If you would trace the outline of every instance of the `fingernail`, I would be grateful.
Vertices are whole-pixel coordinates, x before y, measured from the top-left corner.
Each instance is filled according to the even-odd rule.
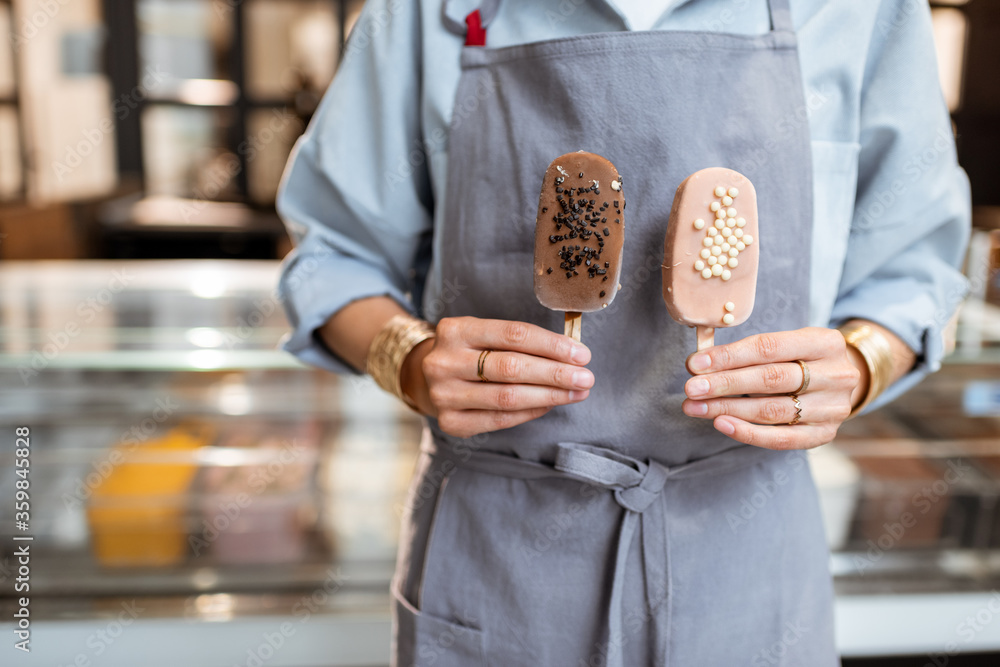
[[[689,402],[687,405],[687,410],[690,415],[706,415],[708,411],[708,405],[703,402],[698,401],[696,402]]]
[[[735,433],[735,429],[734,425],[730,422],[726,420],[721,419],[716,422],[715,426],[717,430],[726,435],[732,435]]]
[[[574,362],[581,363],[586,363],[589,359],[589,351],[584,346],[574,345],[571,352],[571,358]]]
[[[583,399],[587,396],[589,392],[585,390],[581,391],[570,391],[569,395],[570,401],[579,401]]]
[[[697,377],[696,379],[690,380],[687,385],[687,394],[692,397],[696,396],[700,396],[708,393],[710,389],[709,381]]]
[[[703,354],[699,354],[691,358],[689,365],[690,369],[694,371],[702,371],[708,369],[711,365],[711,360],[710,356]]]
[[[594,377],[592,373],[585,370],[575,371],[572,376],[572,382],[573,386],[585,389],[589,388],[593,385]]]

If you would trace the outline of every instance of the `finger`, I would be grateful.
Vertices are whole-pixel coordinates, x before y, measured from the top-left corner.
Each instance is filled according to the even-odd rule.
[[[719,397],[749,394],[789,394],[797,390],[801,384],[802,369],[795,362],[763,365],[692,377],[685,384],[685,392],[688,398],[702,400]],[[811,381],[810,391],[823,389],[821,378],[815,384]]]
[[[489,410],[516,411],[570,404],[584,400],[589,394],[589,390],[568,390],[524,384],[511,384],[472,382],[453,383],[445,388],[434,388],[436,403],[446,408],[460,410]]]
[[[591,356],[589,348],[567,336],[550,331],[533,324],[523,322],[472,318],[456,318],[462,321],[461,337],[468,346],[477,349],[508,350],[545,358],[564,363],[583,365],[589,363]]]
[[[759,334],[725,345],[716,346],[690,356],[687,361],[687,369],[693,374],[703,374],[776,362],[786,362],[798,360],[813,361],[833,356],[844,351],[846,345],[842,335],[835,330],[823,328],[806,328],[794,331]]]
[[[835,426],[827,424],[767,425],[756,425],[732,416],[723,416],[715,418],[713,426],[720,432],[742,443],[772,450],[809,449],[833,441],[837,430]]]
[[[566,389],[589,389],[594,385],[595,379],[593,373],[587,369],[538,357],[515,352],[495,351],[487,355],[484,362],[484,374],[489,382],[528,384],[555,387]],[[465,380],[474,381],[480,380],[477,373],[478,355],[475,351],[471,350],[463,356],[465,360],[458,376]]]
[[[549,412],[551,408],[546,407],[519,411],[501,411],[471,410],[449,411],[442,413],[438,418],[438,424],[444,432],[457,437],[470,437],[479,434],[513,427],[538,418]]]
[[[712,420],[720,416],[732,416],[751,423],[770,425],[784,425],[794,420],[796,416],[796,407],[794,399],[790,396],[774,396],[772,397],[738,398],[724,398],[701,401],[686,400],[681,406],[685,414],[692,417]],[[831,406],[825,395],[812,394],[799,396],[799,402],[801,413],[799,424],[816,423],[839,420],[843,411]]]

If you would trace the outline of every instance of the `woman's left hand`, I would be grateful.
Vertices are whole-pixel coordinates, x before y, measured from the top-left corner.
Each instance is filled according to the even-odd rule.
[[[856,359],[851,355],[842,334],[835,329],[807,328],[794,331],[754,335],[733,343],[716,346],[690,356],[687,361],[688,370],[695,376],[686,382],[683,410],[688,416],[714,420],[714,428],[739,442],[770,449],[808,449],[830,442],[852,411],[852,397],[859,395],[863,378]],[[801,413],[798,423],[791,425],[797,414],[793,395],[803,384],[804,372],[797,359],[808,365],[810,379],[807,389],[798,395]]]

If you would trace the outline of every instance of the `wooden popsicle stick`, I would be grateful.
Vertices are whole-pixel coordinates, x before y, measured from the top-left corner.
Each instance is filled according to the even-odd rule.
[[[569,336],[578,342],[581,342],[582,317],[582,313],[567,311],[565,314],[565,335]]]
[[[697,337],[697,350],[702,351],[710,347],[714,346],[714,333],[715,329],[712,327],[705,327],[700,326],[696,327]]]

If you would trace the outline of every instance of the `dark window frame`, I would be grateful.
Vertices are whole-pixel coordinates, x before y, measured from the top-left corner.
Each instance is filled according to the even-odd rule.
[[[19,53],[15,42],[8,40],[11,50],[14,81],[14,88],[11,96],[0,96],[0,106],[8,106],[14,109],[17,132],[21,174],[20,187],[12,201],[24,200],[27,195],[29,168],[27,148],[25,142],[26,138],[24,128],[23,113],[20,101],[20,90]],[[13,0],[0,0],[0,4],[8,6],[10,12],[12,36],[17,34],[17,27]]]
[[[240,170],[236,177],[236,186],[241,202],[256,209],[258,205],[249,197],[248,164],[245,151],[238,150],[250,139],[247,131],[250,113],[263,109],[289,110],[289,100],[251,99],[246,90],[245,18],[246,0],[232,0],[230,17],[233,39],[228,56],[229,79],[237,88],[237,98],[230,104],[206,107],[179,100],[142,98],[138,103],[138,113],[129,113],[123,118],[115,117],[117,158],[119,176],[124,180],[132,180],[145,186],[141,119],[143,110],[152,106],[177,106],[231,110],[233,121],[226,138],[225,147],[239,158]],[[112,39],[105,43],[105,70],[111,84],[113,99],[120,99],[130,94],[140,85],[139,56],[139,35],[137,15],[138,0],[102,0],[105,24]],[[339,25],[339,53],[343,53],[346,37],[347,0],[325,0],[334,6]]]

